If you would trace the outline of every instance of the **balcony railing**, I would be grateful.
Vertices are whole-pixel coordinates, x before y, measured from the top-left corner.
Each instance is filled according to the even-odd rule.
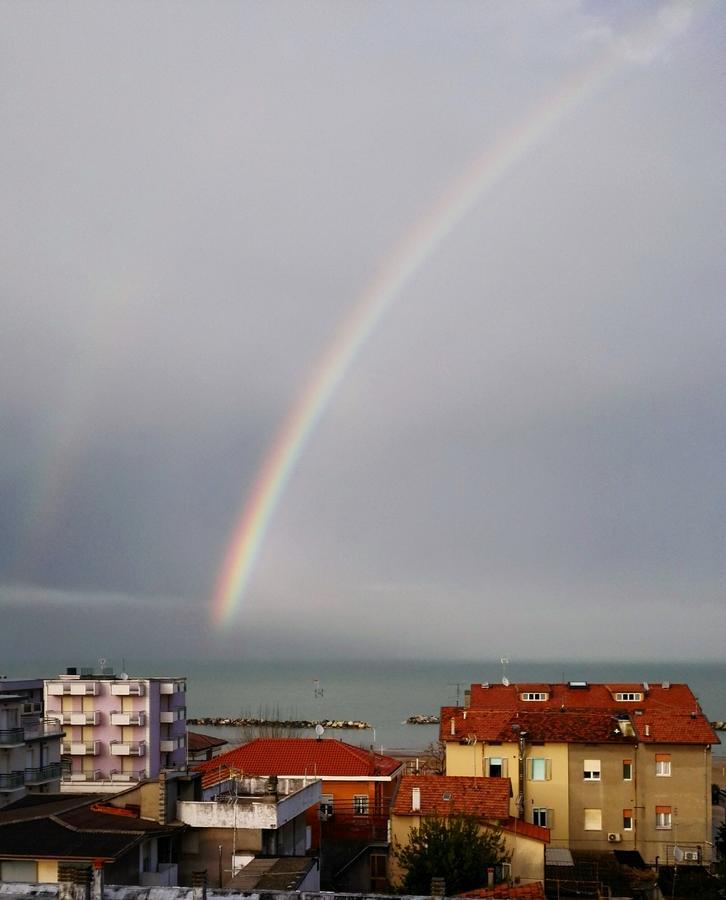
[[[145,686],[142,682],[136,681],[121,681],[111,683],[111,694],[118,696],[127,696],[131,695],[136,696],[143,696],[145,692]]]
[[[93,681],[88,682],[80,681],[71,681],[69,682],[52,682],[48,684],[47,691],[49,696],[78,695],[82,696],[89,695],[98,695],[100,691],[100,687],[99,682]]]
[[[145,714],[143,711],[133,712],[125,712],[115,711],[110,714],[110,721],[112,725],[125,726],[143,726],[145,723]]]
[[[10,773],[0,774],[0,792],[14,791],[24,786],[24,772],[12,772]]]
[[[62,743],[62,753],[68,755],[97,755],[100,753],[101,741],[83,741],[81,742]]]
[[[82,782],[103,780],[103,773],[99,770],[88,772],[72,772],[68,771],[63,773],[62,778],[64,782]]]
[[[64,725],[79,726],[94,726],[100,724],[101,719],[101,715],[99,711],[87,712],[71,712],[49,711],[48,716]]]
[[[25,769],[25,784],[38,784],[57,779],[61,777],[61,765],[58,761],[57,763],[52,763],[42,767],[28,768]]]
[[[141,770],[136,772],[121,772],[117,770],[112,770],[110,777],[111,777],[111,781],[120,782],[135,782],[143,780],[148,776],[145,770]]]
[[[63,728],[57,719],[53,717],[48,717],[25,726],[24,731],[25,740],[28,741],[60,736],[63,734]]]
[[[145,742],[129,742],[111,741],[110,746],[111,754],[117,756],[144,756],[146,751],[146,746]]]
[[[0,747],[5,747],[18,745],[22,745],[25,741],[23,728],[13,728],[11,729],[0,729]]]

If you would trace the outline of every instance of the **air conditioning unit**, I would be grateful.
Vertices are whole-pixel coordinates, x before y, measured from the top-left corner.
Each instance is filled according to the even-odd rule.
[[[683,854],[684,861],[691,862],[699,862],[699,850],[686,850]]]
[[[621,842],[622,838],[620,833],[612,832],[607,834],[607,838],[608,842],[612,843],[616,843]]]

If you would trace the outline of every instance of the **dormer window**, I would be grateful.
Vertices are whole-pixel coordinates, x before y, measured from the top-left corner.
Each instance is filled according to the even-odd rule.
[[[547,692],[523,692],[520,696],[522,701],[547,701],[549,696]]]
[[[638,702],[642,701],[643,697],[642,693],[638,692],[617,692],[615,695],[615,700],[617,701]]]

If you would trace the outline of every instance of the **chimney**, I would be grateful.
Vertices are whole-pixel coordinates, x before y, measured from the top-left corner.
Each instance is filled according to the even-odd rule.
[[[450,724],[450,732],[452,736],[455,735],[456,731],[455,724],[455,718],[452,716]]]
[[[192,896],[193,900],[207,900],[207,870],[192,871]]]
[[[416,812],[420,811],[421,807],[420,789],[421,788],[417,787],[412,788],[411,807],[412,811]]]
[[[650,737],[650,726],[647,722],[644,727],[644,733],[646,737]]]

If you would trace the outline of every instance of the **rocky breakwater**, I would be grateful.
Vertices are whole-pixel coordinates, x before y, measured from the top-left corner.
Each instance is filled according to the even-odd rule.
[[[405,724],[424,725],[428,725],[439,724],[440,720],[438,715],[431,714],[429,715],[415,714],[410,716],[405,720]]]
[[[253,717],[187,717],[187,725],[214,727],[266,727],[270,726],[300,730],[313,729],[318,725],[328,729],[339,729],[358,730],[371,729],[372,727],[369,723],[359,720],[281,720]]]

